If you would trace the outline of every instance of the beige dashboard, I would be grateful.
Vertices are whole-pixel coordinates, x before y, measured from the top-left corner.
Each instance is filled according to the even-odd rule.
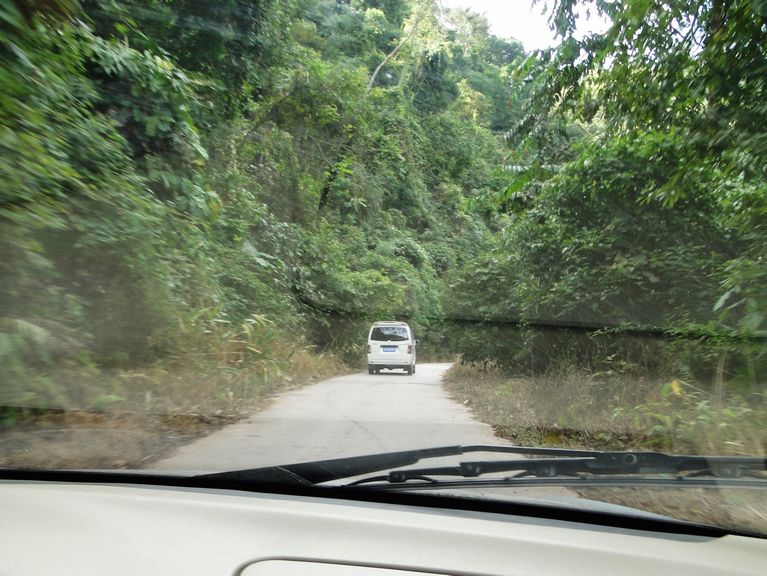
[[[767,563],[767,540],[736,536],[715,538],[636,531],[545,519],[296,496],[255,494],[231,491],[128,485],[112,485],[1,481],[0,486],[0,574],[13,576],[56,574],[113,576],[124,575],[361,576],[421,576],[428,574],[499,576],[695,575],[700,576],[719,574],[764,576]]]

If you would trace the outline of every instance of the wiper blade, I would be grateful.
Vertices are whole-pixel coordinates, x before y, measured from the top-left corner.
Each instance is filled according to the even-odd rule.
[[[200,475],[199,478],[245,481],[284,481],[288,479],[303,484],[317,484],[334,480],[352,477],[416,463],[423,459],[463,454],[464,449],[461,445],[396,452],[392,452],[336,459],[299,463],[261,468],[248,469]]]
[[[544,454],[552,456],[569,456],[598,454],[598,452],[547,448],[536,448],[512,446],[475,445],[464,446],[450,446],[382,453],[359,456],[259,468],[239,470],[201,475],[198,478],[206,478],[227,480],[263,482],[276,481],[307,484],[317,484],[415,464],[425,459],[459,455],[472,452],[490,452],[524,454]]]
[[[701,488],[752,490],[767,490],[767,477],[746,476],[737,478],[726,478],[706,476],[679,476],[595,475],[575,475],[573,476],[539,477],[531,476],[497,476],[474,478],[440,479],[429,477],[413,478],[405,482],[389,483],[386,476],[372,477],[363,482],[359,481],[344,485],[349,488],[391,492],[430,491],[439,491],[468,488],[481,490],[485,488],[527,488],[566,487],[589,488],[597,487],[666,488],[680,489]]]
[[[473,445],[464,446],[451,446],[383,453],[352,457],[208,474],[197,477],[210,479],[260,482],[269,481],[309,484],[319,484],[416,464],[422,460],[476,452],[513,454],[543,457],[506,460],[468,462],[446,467],[403,470],[395,470],[387,475],[364,479],[351,484],[379,481],[390,483],[402,483],[412,479],[427,480],[431,476],[475,477],[496,472],[516,472],[519,477],[547,477],[586,474],[597,475],[620,474],[667,474],[710,475],[726,478],[760,473],[767,470],[767,458],[716,456],[678,456],[655,452],[615,452],[515,446]]]
[[[351,484],[356,485],[373,482],[404,483],[410,480],[420,480],[436,484],[435,476],[474,478],[488,474],[503,472],[516,472],[512,475],[505,480],[537,478],[550,478],[566,476],[587,477],[619,475],[625,476],[635,475],[639,476],[674,475],[676,479],[708,477],[727,479],[749,477],[767,481],[767,477],[763,474],[767,469],[767,458],[761,457],[671,455],[658,452],[598,452],[572,451],[572,457],[563,457],[464,462],[451,466],[390,471],[387,475],[361,479]],[[523,452],[530,454],[547,454],[548,448]],[[565,451],[553,449],[561,454]]]

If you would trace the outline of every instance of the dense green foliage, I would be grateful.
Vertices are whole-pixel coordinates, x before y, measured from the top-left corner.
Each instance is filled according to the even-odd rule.
[[[239,339],[252,340],[248,362],[270,366],[280,362],[253,332],[268,330],[285,348],[331,350],[359,365],[368,322],[383,318],[409,319],[423,339],[425,353],[439,337],[441,278],[472,256],[494,218],[488,198],[506,185],[499,170],[506,151],[501,135],[515,120],[508,77],[523,55],[520,45],[489,36],[484,20],[464,12],[453,16],[461,26],[448,27],[431,1],[236,0],[221,2],[134,0],[85,0],[82,5],[2,0],[2,204],[0,208],[0,340],[2,404],[44,405],[90,402],[60,379],[66,369],[98,371],[136,367],[186,355],[220,357]]]
[[[459,352],[466,361],[539,372],[570,362],[590,370],[616,369],[717,382],[733,379],[755,392],[767,366],[764,342],[767,329],[767,184],[766,27],[759,3],[746,0],[591,2],[613,22],[607,33],[575,39],[572,0],[559,0],[552,13],[563,39],[558,50],[527,55],[518,42],[493,37],[484,18],[467,11],[444,11],[432,0],[85,0],[81,2],[0,0],[2,46],[0,110],[0,404],[90,403],[64,386],[58,373],[138,367],[188,355],[220,355],[235,343],[241,359],[273,375],[296,347],[335,352],[354,365],[363,359],[364,332],[371,319],[408,319],[423,342],[423,354]]]
[[[523,120],[508,133],[519,162],[524,167],[502,197],[503,223],[479,258],[454,279],[454,290],[447,295],[448,311],[456,317],[484,322],[496,335],[488,346],[482,327],[459,332],[458,344],[467,360],[541,372],[564,362],[591,370],[623,370],[642,376],[675,374],[691,382],[719,385],[725,380],[739,381],[749,392],[761,391],[767,366],[765,264],[767,198],[765,183],[765,87],[767,28],[762,4],[746,0],[582,2],[611,19],[607,32],[575,39],[575,0],[559,0],[551,17],[563,39],[559,49],[529,58],[518,71],[529,105]]]

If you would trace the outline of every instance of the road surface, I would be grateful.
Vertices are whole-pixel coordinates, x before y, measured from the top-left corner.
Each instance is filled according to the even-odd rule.
[[[223,471],[437,446],[479,444],[509,444],[496,436],[490,426],[476,421],[466,407],[450,399],[442,387],[440,380],[451,364],[419,364],[415,375],[408,376],[403,372],[385,371],[378,375],[362,373],[334,378],[280,395],[270,407],[242,421],[178,449],[174,455],[155,464],[156,469],[189,472]],[[507,497],[520,501],[532,497],[538,504],[545,500],[555,506],[576,496],[566,488],[475,488],[465,491],[451,489],[451,493],[473,497]],[[462,458],[446,457],[427,460],[408,467],[453,465]],[[462,459],[506,459],[516,457],[505,454],[484,453],[468,455]]]
[[[435,446],[460,444],[501,443],[490,426],[476,421],[466,407],[451,400],[441,386],[441,379],[450,364],[419,364],[415,375],[409,376],[397,371],[385,371],[378,375],[356,374],[334,378],[280,395],[270,407],[242,421],[178,449],[174,455],[155,464],[154,468],[190,471],[219,471]]]

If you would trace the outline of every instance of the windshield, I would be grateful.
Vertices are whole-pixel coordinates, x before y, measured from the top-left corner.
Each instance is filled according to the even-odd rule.
[[[486,2],[466,0],[236,0],[224,3],[144,0],[8,0],[0,11],[3,42],[0,148],[0,468],[156,470],[189,475],[447,446],[496,445],[754,458],[767,452],[767,84],[766,4],[747,0]],[[628,456],[557,462],[578,456],[517,453],[514,458],[548,458],[547,466],[495,470],[525,480],[524,488],[479,487],[461,461],[509,459],[508,453],[470,454],[453,450],[417,468],[451,466],[461,484],[438,493],[501,500],[601,502],[731,529],[767,534],[767,503],[759,461],[687,460],[661,466]],[[444,476],[406,478],[410,486]],[[573,486],[568,477],[604,483]],[[678,486],[660,481],[687,476]],[[386,489],[371,481],[364,490]]]

